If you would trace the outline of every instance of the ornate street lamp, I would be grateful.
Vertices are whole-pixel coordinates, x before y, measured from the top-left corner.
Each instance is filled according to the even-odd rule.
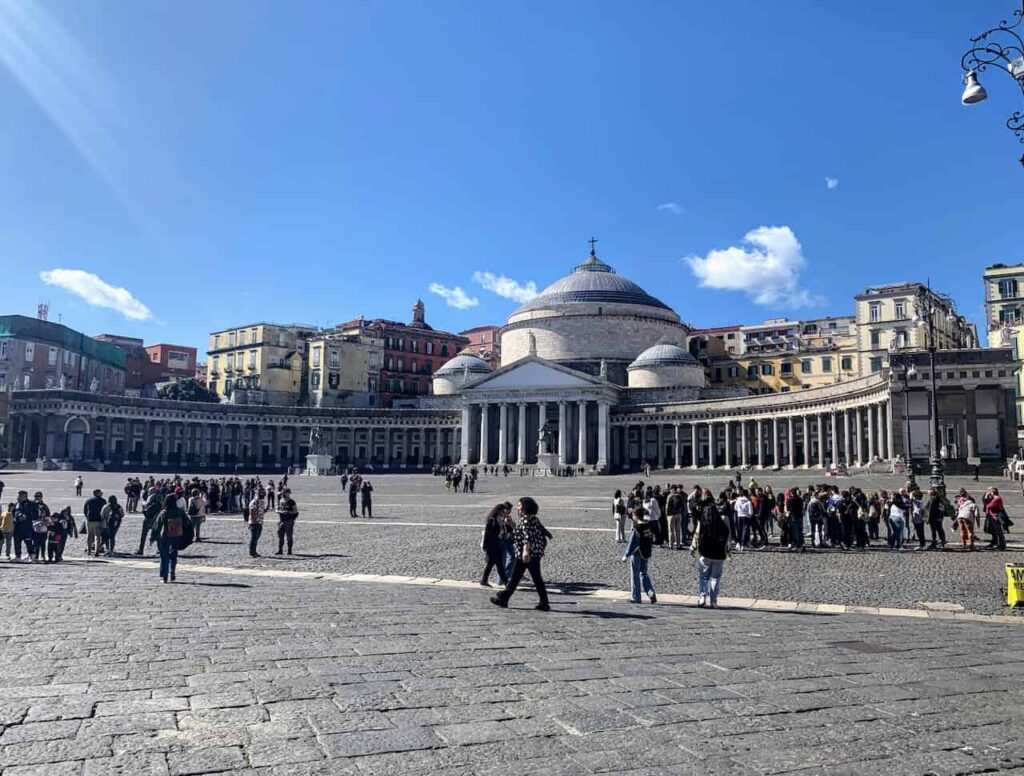
[[[898,347],[894,331],[890,344],[890,367],[895,369],[902,386],[904,402],[904,418],[906,445],[906,456],[908,476],[906,486],[909,492],[913,493],[917,488],[915,467],[913,461],[913,457],[909,408],[909,380],[916,375],[916,367],[913,361],[913,355],[896,352]]]
[[[979,81],[979,74],[990,67],[1007,72],[1016,82],[1024,95],[1024,40],[1015,28],[1021,27],[1024,20],[1024,0],[1021,0],[1021,8],[1015,11],[1010,20],[1001,20],[997,26],[971,38],[972,47],[962,55],[961,66],[964,74],[962,78],[965,88],[961,98],[964,105],[977,104],[987,99],[987,92]],[[1017,136],[1019,141],[1024,145],[1024,112],[1015,111],[1005,124]],[[1019,161],[1024,165],[1024,155]]]
[[[930,284],[919,288],[914,300],[915,318],[927,325],[927,348],[929,355],[930,379],[931,386],[930,397],[931,432],[930,445],[930,472],[929,485],[945,496],[945,486],[942,456],[940,451],[941,435],[937,396],[937,380],[935,356],[937,349],[935,331],[938,316],[943,316],[948,323],[960,325],[961,321],[955,310],[955,304],[951,297],[931,291]],[[957,345],[961,344],[961,337],[957,334]]]

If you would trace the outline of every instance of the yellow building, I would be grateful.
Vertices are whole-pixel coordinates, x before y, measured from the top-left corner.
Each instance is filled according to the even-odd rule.
[[[210,334],[207,363],[207,387],[225,399],[238,403],[296,405],[304,402],[306,389],[305,377],[307,342],[318,333],[315,327],[290,324],[255,323]]]
[[[922,294],[929,299],[936,310],[934,318],[936,346],[941,349],[977,348],[977,330],[961,315],[957,314],[954,306],[945,298],[930,290],[921,283],[903,283],[899,284],[871,287],[855,297],[856,308],[857,350],[859,374],[864,376],[881,371],[888,364],[888,353],[894,349],[922,349],[928,347],[928,326],[915,312],[915,299]]]
[[[1016,332],[1024,328],[1024,264],[1011,265],[995,264],[986,268],[983,274],[985,298],[987,341],[989,347],[998,347],[1010,343],[1004,340],[1003,330],[1010,329]],[[1008,333],[1005,338],[1012,337]]]
[[[384,356],[384,337],[365,334],[346,336],[334,334],[320,336],[309,341],[308,389],[309,405],[315,407],[370,407],[379,405],[379,382]]]

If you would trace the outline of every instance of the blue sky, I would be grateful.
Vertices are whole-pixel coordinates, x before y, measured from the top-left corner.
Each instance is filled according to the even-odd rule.
[[[258,319],[331,324],[359,315],[409,320],[412,301],[422,296],[430,324],[452,330],[503,321],[521,299],[565,274],[586,255],[592,234],[600,256],[699,326],[850,313],[853,294],[870,284],[925,279],[956,296],[962,311],[982,324],[980,272],[990,262],[1024,262],[1020,222],[1024,178],[1019,147],[1003,122],[1022,100],[1007,75],[988,74],[989,101],[970,109],[960,106],[959,58],[970,37],[1013,12],[1014,0],[932,0],[652,2],[262,2],[256,1],[39,3],[34,0],[0,0],[0,273],[6,313],[34,314],[37,301],[50,301],[52,317],[89,333],[114,332],[205,348],[207,332]]]

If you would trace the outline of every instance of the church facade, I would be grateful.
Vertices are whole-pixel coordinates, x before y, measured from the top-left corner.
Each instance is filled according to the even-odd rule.
[[[434,372],[431,396],[420,397],[415,406],[392,409],[303,408],[191,403],[103,396],[76,390],[20,390],[10,395],[11,418],[5,440],[8,459],[100,468],[185,468],[261,470],[304,465],[311,437],[318,438],[337,464],[392,469],[417,469],[450,464],[538,467],[542,444],[548,446],[556,466],[594,473],[636,470],[648,464],[655,468],[821,468],[842,464],[853,467],[928,455],[930,382],[927,351],[903,354],[916,362],[911,378],[899,378],[889,370],[817,388],[769,395],[751,395],[742,388],[708,388],[704,366],[688,351],[688,329],[676,312],[599,259],[592,251],[586,260],[513,313],[499,332],[501,360],[497,369],[467,349]],[[941,449],[948,462],[1001,461],[1017,452],[1015,398],[1017,364],[1010,349],[942,351],[936,355]]]

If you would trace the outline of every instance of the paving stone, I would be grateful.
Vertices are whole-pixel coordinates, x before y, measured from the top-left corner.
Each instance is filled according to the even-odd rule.
[[[324,754],[316,739],[311,737],[302,739],[254,740],[247,749],[250,763],[253,767],[286,765],[296,763],[305,763],[324,759]]]
[[[170,752],[167,756],[167,762],[170,772],[170,776],[191,776],[195,774],[218,773],[240,768],[246,764],[240,747],[225,746],[199,749],[192,749],[186,752]]]
[[[169,772],[165,756],[161,754],[142,754],[118,755],[113,757],[93,759],[86,761],[84,771],[84,776],[133,776],[137,774],[147,774],[147,776],[168,776]]]
[[[437,736],[428,728],[403,728],[378,731],[371,731],[335,734],[328,734],[320,737],[321,744],[329,757],[352,757],[435,748],[442,744]]]

